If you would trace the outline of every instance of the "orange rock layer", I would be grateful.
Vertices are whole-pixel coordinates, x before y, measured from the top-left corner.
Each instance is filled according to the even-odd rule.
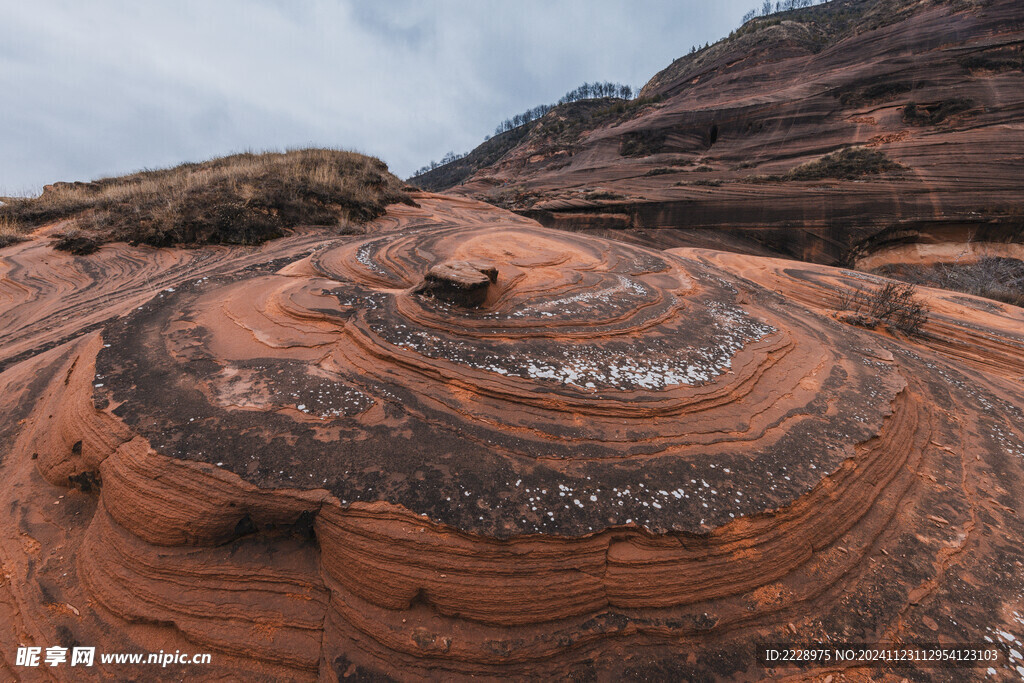
[[[13,626],[3,646],[73,639],[112,651],[174,649],[217,653],[207,670],[167,670],[167,677],[333,680],[356,674],[405,680],[472,677],[725,678],[748,681],[785,673],[756,665],[755,645],[774,641],[971,642],[1021,632],[1024,438],[1019,364],[1021,309],[935,292],[926,294],[935,313],[925,336],[907,340],[841,323],[833,310],[835,290],[863,280],[862,273],[694,249],[660,252],[543,229],[523,219],[468,201],[424,196],[420,208],[396,207],[365,239],[328,242],[309,256],[288,240],[264,248],[274,267],[253,270],[246,254],[205,281],[187,268],[143,303],[94,312],[115,319],[68,342],[25,333],[24,346],[39,350],[0,373],[10,417],[4,427],[0,616]],[[482,304],[464,306],[416,291],[431,264],[454,261],[493,264],[498,274]]]

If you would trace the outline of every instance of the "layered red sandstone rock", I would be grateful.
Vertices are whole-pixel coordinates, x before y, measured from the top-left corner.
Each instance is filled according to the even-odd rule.
[[[970,642],[1021,632],[1024,524],[1018,515],[1024,452],[1020,309],[947,294],[926,293],[934,312],[926,337],[906,339],[843,324],[834,313],[833,292],[868,276],[840,270],[709,251],[656,251],[545,228],[473,201],[421,196],[422,208],[396,207],[362,239],[328,241],[312,252],[297,238],[265,246],[261,254],[159,250],[169,264],[156,288],[97,307],[104,284],[80,305],[106,324],[63,344],[64,327],[48,333],[26,323],[19,345],[36,350],[27,360],[13,354],[0,379],[10,417],[5,424],[2,557],[7,577],[0,589],[0,612],[14,627],[5,642],[50,643],[69,638],[111,649],[213,651],[215,665],[197,675],[332,680],[355,674],[403,679],[476,677],[763,678],[753,648],[771,641]],[[487,296],[471,305],[420,292],[424,276],[443,262],[484,274]],[[17,259],[34,257],[30,246],[10,257],[4,288],[23,288]],[[32,321],[28,296],[0,314]],[[123,247],[105,247],[89,264],[131,256]]]
[[[548,226],[642,240],[659,245],[708,247],[755,254],[764,252],[815,262],[846,265],[875,251],[908,243],[1021,241],[1020,159],[1024,153],[1024,133],[1018,124],[1024,100],[1024,72],[998,65],[1021,57],[1022,9],[1016,0],[946,2],[942,0],[867,2],[841,0],[800,12],[772,15],[762,26],[675,62],[645,85],[643,98],[660,98],[623,115],[614,114],[615,101],[572,105],[583,110],[553,111],[501,157],[450,188],[424,175],[422,187],[486,199],[525,213]],[[847,179],[787,180],[783,176],[798,166],[853,145],[879,152],[906,168],[900,173],[868,174]],[[956,112],[933,119],[907,119],[908,104]]]

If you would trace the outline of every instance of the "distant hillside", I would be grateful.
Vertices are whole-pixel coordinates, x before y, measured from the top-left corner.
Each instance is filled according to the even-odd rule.
[[[620,123],[634,117],[646,107],[662,99],[657,97],[626,100],[616,98],[595,98],[557,105],[541,118],[490,138],[468,154],[452,162],[408,179],[411,184],[429,191],[443,191],[458,185],[480,169],[497,168],[509,152],[530,149],[543,156],[546,161],[554,161],[548,166],[557,169],[559,158],[571,156],[578,148],[578,144],[585,133],[599,126]]]
[[[939,4],[958,5],[965,9],[980,3],[969,0],[832,0],[825,4],[775,13],[751,19],[724,39],[696,53],[679,58],[652,78],[641,91],[641,97],[657,94],[671,95],[705,75],[724,69],[730,70],[736,66],[735,58],[740,55],[745,68],[753,62],[778,62],[797,55],[818,53],[844,39],[861,32],[871,31],[896,23],[929,6]]]
[[[586,105],[574,106],[578,102],[585,101],[606,103],[610,101],[625,107],[633,97],[633,88],[626,84],[606,82],[587,82],[567,92],[555,104],[541,104],[506,119],[497,126],[493,139],[490,135],[481,146],[470,153],[460,155],[450,151],[441,162],[433,162],[416,171],[408,180],[420,187],[435,191],[449,188],[457,184],[477,169],[494,163],[521,141],[534,127],[534,123],[555,110],[561,110],[562,115],[568,113],[568,118],[587,120],[581,113],[587,110]]]
[[[756,16],[726,38],[678,59],[651,79],[637,95],[647,100],[669,94],[680,81],[687,81],[702,72],[719,68],[718,58],[745,51],[748,59],[760,52],[762,58],[777,59],[785,57],[789,49],[818,51],[830,41],[861,26],[876,26],[910,12],[916,3],[909,0],[892,0],[880,3],[861,0],[832,0],[830,7],[816,6]],[[413,175],[409,180],[425,190],[441,191],[459,184],[474,171],[494,163],[525,138],[534,127],[532,120],[525,125],[495,135],[502,140],[496,145],[491,144],[494,138],[489,139],[466,155],[433,169]],[[559,102],[559,106],[549,108],[552,118],[567,122],[578,130],[609,122],[605,118],[594,121],[584,119],[589,109],[565,107],[565,102]]]
[[[486,143],[463,159],[413,182],[427,188],[471,196],[529,215],[550,226],[576,230],[613,231],[665,244],[701,244],[721,244],[722,236],[785,256],[841,264],[896,241],[1020,239],[1024,199],[1019,191],[1020,159],[1024,157],[1024,6],[1012,0],[834,0],[826,4],[754,18],[716,44],[676,60],[646,83],[638,99],[621,106],[590,100],[552,110],[517,136]],[[677,237],[652,233],[671,228]]]
[[[493,164],[517,145],[538,122],[532,122],[492,137],[461,158],[410,178],[409,182],[423,189],[431,191],[442,191],[457,185],[478,170]]]

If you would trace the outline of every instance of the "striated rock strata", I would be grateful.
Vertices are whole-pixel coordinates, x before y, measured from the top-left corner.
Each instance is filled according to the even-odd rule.
[[[421,187],[484,199],[523,213],[548,226],[674,246],[698,246],[757,254],[765,252],[818,263],[848,265],[877,251],[908,244],[947,242],[1024,242],[1020,182],[1024,137],[1020,122],[1024,104],[1024,9],[1017,0],[833,0],[826,4],[755,19],[715,45],[680,58],[653,77],[637,101],[592,100],[558,107],[538,121],[493,138],[463,159],[411,180]],[[847,167],[842,174],[790,172],[852,146],[882,154],[889,164]],[[471,162],[473,171],[458,181],[448,171]]]
[[[46,350],[43,337],[23,344],[45,349],[0,374],[17,421],[6,425],[3,560],[7,576],[0,607],[19,639],[71,638],[108,647],[213,651],[218,659],[198,676],[283,679],[524,677],[760,679],[770,674],[752,656],[757,643],[780,641],[972,642],[1020,632],[1024,603],[1022,484],[1021,310],[960,296],[927,294],[936,311],[926,337],[905,340],[840,323],[833,312],[835,292],[869,276],[829,268],[700,250],[659,251],[546,229],[522,218],[471,202],[424,195],[419,209],[397,207],[365,239],[328,242],[310,254],[286,242],[276,267],[226,269],[206,277],[186,277],[75,340]],[[424,276],[439,264],[486,287],[472,306],[421,292]],[[957,670],[933,669],[921,676],[956,681]]]

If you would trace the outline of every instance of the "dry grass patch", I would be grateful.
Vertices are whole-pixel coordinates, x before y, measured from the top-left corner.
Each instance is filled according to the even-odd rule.
[[[25,240],[26,238],[15,220],[7,216],[0,215],[0,249]]]
[[[861,147],[851,147],[828,154],[816,160],[801,165],[788,172],[783,179],[788,180],[813,180],[830,178],[835,179],[854,179],[869,175],[898,172],[905,170],[903,166],[891,160],[882,152]]]
[[[73,250],[86,239],[98,244],[115,240],[154,245],[226,243],[231,244],[254,244],[283,235],[286,230],[301,225],[341,225],[366,222],[384,214],[387,204],[412,201],[381,160],[351,152],[326,149],[307,149],[278,153],[244,153],[207,161],[84,183],[57,183],[46,187],[38,198],[14,199],[0,207],[0,219],[17,220],[25,229],[64,219],[74,219],[76,232],[65,231],[54,246]]]

